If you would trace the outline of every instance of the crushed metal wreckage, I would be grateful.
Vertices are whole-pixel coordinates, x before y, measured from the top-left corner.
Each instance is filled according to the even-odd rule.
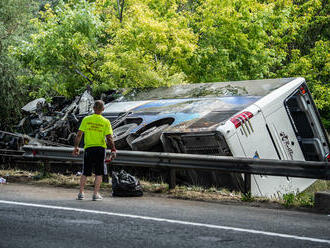
[[[63,97],[55,97],[52,99],[52,103],[48,103],[44,98],[39,98],[32,101],[25,105],[22,109],[25,116],[16,127],[17,132],[15,133],[0,131],[0,148],[7,149],[19,150],[22,145],[27,144],[33,144],[57,146],[72,146],[81,120],[85,116],[89,113],[91,113],[94,100],[90,93],[86,90],[83,94],[77,97],[71,102]]]
[[[53,97],[51,103],[47,102],[45,98],[39,98],[32,101],[23,106],[22,109],[24,118],[20,120],[19,124],[15,128],[16,132],[12,133],[0,130],[0,149],[20,150],[22,146],[27,144],[34,145],[65,146],[73,146],[75,137],[81,121],[85,116],[93,112],[94,99],[89,90],[87,90],[71,101],[62,96]],[[108,103],[121,96],[121,92],[111,90],[101,94],[100,98],[106,103]],[[114,129],[127,114],[123,114],[116,120],[110,120]]]
[[[27,117],[23,118],[17,127],[18,131],[29,135],[34,138],[68,145],[72,145],[74,140],[81,117],[82,117],[91,112],[94,99],[87,90],[82,95],[76,98],[71,104],[67,105],[67,100],[60,97],[53,98],[53,104],[47,103],[44,98],[40,98],[33,101],[26,105],[22,109],[29,114]]]

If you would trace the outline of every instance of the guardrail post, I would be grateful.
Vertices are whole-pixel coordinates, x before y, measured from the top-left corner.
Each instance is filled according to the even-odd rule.
[[[44,160],[43,167],[43,176],[45,177],[49,176],[50,170],[50,164],[49,160]]]
[[[250,192],[251,192],[251,174],[245,173],[244,174],[244,192],[242,193],[247,194]]]
[[[168,179],[169,189],[174,189],[176,186],[176,169],[172,168],[170,168],[169,171],[169,175]]]

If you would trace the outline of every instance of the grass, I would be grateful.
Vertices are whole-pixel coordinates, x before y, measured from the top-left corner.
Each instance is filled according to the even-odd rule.
[[[283,196],[282,203],[286,208],[295,207],[313,207],[314,205],[314,193],[317,192],[330,190],[330,181],[321,180],[317,180],[316,182],[309,187],[304,191],[300,193],[296,194],[292,193],[284,194]]]
[[[227,202],[243,204],[249,204],[253,206],[277,207],[294,208],[300,207],[309,208],[314,206],[314,193],[321,191],[330,190],[330,181],[325,181],[319,180],[303,192],[298,194],[290,193],[283,195],[283,199],[272,199],[260,197],[254,197],[250,194],[243,194],[239,192],[229,191],[227,189],[211,187],[212,188],[206,188],[195,186],[177,186],[173,189],[169,189],[168,184],[164,182],[151,182],[144,180],[140,180],[144,193],[155,194],[159,196],[182,199],[218,202]],[[35,171],[13,170],[0,170],[0,177],[4,177],[8,183],[15,182],[23,182],[28,184],[43,185],[49,185],[70,188],[79,188],[80,176],[71,174],[65,175],[57,173],[52,173],[44,174],[41,172]],[[88,177],[86,184],[86,188],[93,188],[94,177]],[[111,183],[101,183],[101,189],[111,191]]]
[[[251,193],[252,192],[249,192],[245,194],[242,194],[241,199],[242,201],[247,202],[253,202],[255,200]]]
[[[214,187],[210,188],[206,188],[195,186],[187,187],[189,186],[176,186],[175,189],[172,189],[167,192],[167,194],[174,198],[181,199],[197,200],[208,201],[217,201],[228,200],[239,201],[241,195],[237,192],[231,192],[225,189],[219,189]]]

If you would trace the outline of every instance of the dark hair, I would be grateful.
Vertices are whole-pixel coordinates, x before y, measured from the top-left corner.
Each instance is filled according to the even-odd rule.
[[[102,111],[104,108],[104,102],[101,100],[96,100],[94,103],[93,109],[97,111]]]

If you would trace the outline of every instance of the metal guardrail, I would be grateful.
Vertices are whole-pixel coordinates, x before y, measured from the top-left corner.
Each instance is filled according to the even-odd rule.
[[[14,150],[4,149],[0,149],[0,153],[1,155],[5,154],[9,154],[10,156],[10,154],[15,155],[23,155],[24,151],[20,150]]]
[[[22,156],[24,153],[24,151],[18,150],[12,150],[4,149],[0,149],[0,162],[5,161],[3,160],[10,159],[8,160],[23,158]]]
[[[175,169],[191,169],[217,171],[221,171],[231,173],[238,173],[268,175],[308,178],[330,180],[330,164],[326,162],[296,161],[265,159],[256,159],[218,156],[187,154],[152,152],[128,151],[121,150],[117,152],[117,157],[110,164],[122,166],[135,166],[142,167],[165,168],[170,170],[169,184],[171,188],[175,187]],[[77,157],[72,156],[73,148],[61,147],[31,146],[24,146],[23,149],[26,152],[22,155],[24,157],[47,161],[59,160],[61,161],[82,162],[83,158],[83,152]]]

